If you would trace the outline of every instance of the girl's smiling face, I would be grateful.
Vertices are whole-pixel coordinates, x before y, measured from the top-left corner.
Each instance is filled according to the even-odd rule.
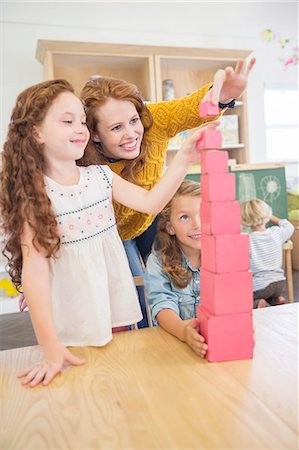
[[[172,203],[171,208],[170,220],[167,226],[167,230],[170,235],[175,235],[180,246],[185,255],[189,258],[196,252],[201,250],[201,233],[200,210],[201,196],[181,195],[175,198]]]
[[[131,160],[139,156],[141,144],[144,132],[144,128],[139,115],[134,104],[131,101],[117,100],[110,97],[103,106],[99,107],[96,112],[97,126],[96,132],[92,138],[93,142],[100,142],[104,156],[117,159]]]
[[[86,116],[81,102],[72,92],[61,92],[53,102],[48,111],[42,123],[34,127],[36,140],[43,145],[45,161],[49,164],[56,162],[72,162],[82,157],[89,138],[89,132],[86,123]]]

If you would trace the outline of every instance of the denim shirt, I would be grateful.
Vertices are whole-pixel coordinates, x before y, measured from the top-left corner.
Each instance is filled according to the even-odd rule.
[[[151,312],[154,325],[158,325],[157,319],[157,315],[161,310],[170,309],[176,312],[182,320],[186,320],[196,317],[197,313],[197,307],[200,301],[200,272],[198,269],[194,269],[189,262],[187,257],[183,254],[183,265],[191,271],[192,277],[188,285],[184,288],[179,288],[174,285],[167,274],[162,271],[162,265],[158,254],[151,253],[147,260],[145,276],[144,277],[144,285]]]

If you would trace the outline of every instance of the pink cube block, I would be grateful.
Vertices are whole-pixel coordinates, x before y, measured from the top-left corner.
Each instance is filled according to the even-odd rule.
[[[218,105],[212,104],[214,103],[207,101],[209,102],[204,102],[200,103],[199,108],[199,114],[201,118],[210,117],[214,117],[218,115],[219,114],[219,110]]]
[[[198,318],[200,333],[206,340],[208,347],[206,359],[211,362],[216,362],[249,359],[253,358],[253,350],[254,346],[252,313],[246,313],[214,316],[209,314],[202,306],[198,306]]]
[[[221,315],[251,312],[253,307],[253,296],[252,273],[249,271],[226,273],[217,274],[201,268],[200,277],[200,303],[210,314],[217,315]]]
[[[241,230],[240,203],[236,201],[232,201],[228,202],[202,202],[200,208],[201,225],[201,229],[202,233],[219,235],[222,234],[239,234]]]
[[[201,158],[201,174],[212,173],[228,173],[228,151],[209,150],[205,150],[207,151],[202,151],[200,156]]]
[[[240,234],[212,235],[202,234],[201,244],[202,258],[202,268],[211,272],[218,273],[249,271],[249,238],[248,234],[242,233]]]
[[[202,132],[200,139],[197,142],[197,148],[200,150],[214,149],[218,149],[221,148],[222,144],[222,138],[221,131],[219,130],[208,129],[208,130]]]
[[[203,202],[210,202],[208,201],[217,202],[222,202],[235,200],[236,196],[235,175],[231,173],[221,173],[217,174],[203,174],[200,181],[201,183],[201,197]]]

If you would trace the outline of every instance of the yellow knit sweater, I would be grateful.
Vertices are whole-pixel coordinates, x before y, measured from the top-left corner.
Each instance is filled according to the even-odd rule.
[[[204,86],[198,91],[186,97],[166,102],[162,102],[148,105],[153,117],[153,124],[149,131],[143,136],[146,140],[147,156],[145,165],[136,178],[139,185],[148,190],[150,190],[157,182],[161,178],[169,140],[177,134],[185,130],[197,127],[209,120],[199,118],[199,104],[205,94],[209,89],[211,84]],[[138,212],[116,202],[114,202],[114,207],[118,230],[122,240],[130,240],[142,234],[151,224],[156,216]],[[122,160],[114,163],[107,163],[113,172],[120,174],[126,164],[126,160]]]

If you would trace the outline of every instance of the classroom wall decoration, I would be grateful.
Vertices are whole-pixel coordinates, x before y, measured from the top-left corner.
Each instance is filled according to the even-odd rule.
[[[298,65],[299,57],[299,48],[296,46],[289,50],[292,45],[291,39],[282,37],[279,33],[275,32],[271,29],[267,29],[262,31],[262,36],[263,40],[269,44],[273,44],[278,46],[282,49],[286,49],[285,55],[283,58],[279,58],[279,60],[282,64],[285,70],[289,67]]]
[[[267,30],[263,30],[262,34],[265,41],[269,43],[273,43],[278,44],[281,48],[285,48],[285,46],[291,41],[288,39],[282,38],[279,33],[275,33],[274,31],[270,29],[265,29]]]

